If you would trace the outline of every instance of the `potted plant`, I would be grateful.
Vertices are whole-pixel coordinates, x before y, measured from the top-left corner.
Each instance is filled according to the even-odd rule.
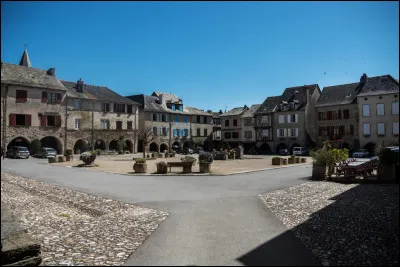
[[[210,173],[211,171],[211,165],[213,161],[213,157],[212,153],[206,152],[201,152],[199,155],[199,165],[200,173]]]
[[[65,162],[66,161],[66,157],[64,156],[60,156],[62,155],[58,156],[58,162]]]
[[[277,156],[276,156],[272,158],[272,165],[281,165],[282,163],[282,158]]]
[[[137,173],[146,173],[147,171],[147,166],[146,159],[144,158],[138,158],[136,159],[135,160],[135,164],[133,166],[134,171]]]
[[[57,158],[55,157],[48,157],[48,163],[56,163],[57,162]]]
[[[181,162],[184,163],[183,168],[183,173],[191,173],[192,171],[192,166],[196,163],[196,159],[194,157],[190,156],[186,156],[181,158]]]
[[[293,155],[289,157],[288,160],[288,164],[294,164],[294,156]]]
[[[306,163],[306,158],[301,157],[303,158],[301,158],[301,163]]]
[[[91,151],[89,152],[83,152],[80,156],[80,160],[82,160],[86,165],[90,165],[95,162],[96,157],[96,153],[95,151]]]
[[[73,159],[73,153],[72,149],[66,149],[65,153],[66,159],[66,161],[72,161]]]
[[[288,165],[288,159],[286,158],[282,158],[282,164],[284,165]]]
[[[167,163],[163,161],[161,161],[156,164],[157,166],[157,173],[159,173],[166,174],[168,169],[167,167],[168,167]]]
[[[323,180],[326,178],[327,172],[328,159],[329,155],[329,150],[325,149],[317,149],[319,150],[311,151],[311,155],[313,159],[313,161],[312,178],[316,180]]]
[[[295,156],[294,159],[295,164],[296,163],[300,163],[300,157],[299,156]]]

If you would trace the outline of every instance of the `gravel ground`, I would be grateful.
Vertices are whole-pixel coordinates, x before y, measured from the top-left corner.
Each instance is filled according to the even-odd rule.
[[[43,261],[41,265],[122,265],[127,259],[145,240],[167,216],[167,213],[120,202],[95,196],[69,189],[1,172],[1,203],[8,206],[21,222],[32,236],[41,240]]]
[[[263,194],[259,196],[266,206],[273,211],[280,220],[312,251],[315,256],[323,265],[358,266],[389,266],[398,265],[399,247],[398,225],[399,207],[399,185],[355,184],[344,184],[329,182],[306,182],[306,183],[281,190]]]

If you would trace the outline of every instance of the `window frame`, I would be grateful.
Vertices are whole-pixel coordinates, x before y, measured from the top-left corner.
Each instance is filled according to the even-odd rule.
[[[370,104],[363,104],[362,109],[362,113],[363,117],[370,117],[371,115]],[[365,115],[365,107],[368,107],[368,115]]]
[[[103,102],[101,108],[103,113],[104,112],[110,112],[110,104],[111,103]]]
[[[386,124],[383,122],[377,122],[376,125],[376,135],[379,136],[385,136],[386,132]],[[380,133],[379,128],[380,125],[383,125],[383,133]]]
[[[110,121],[106,119],[101,119],[101,128],[102,130],[106,130],[110,129]],[[105,123],[105,128],[103,127],[103,123]]]
[[[392,104],[392,115],[399,115],[399,101],[393,101]],[[394,104],[397,103],[397,113],[393,112],[395,111],[394,108]]]
[[[58,94],[56,93],[51,92],[47,92],[47,104],[57,104],[58,102]]]
[[[133,121],[127,121],[127,130],[132,130],[133,128]]]
[[[392,124],[392,133],[394,136],[398,136],[399,134],[399,122],[397,121],[393,121]],[[396,123],[397,125],[397,133],[394,132],[395,127],[394,126]]]
[[[384,103],[377,103],[376,106],[376,116],[385,116],[385,107]],[[379,105],[383,105],[383,110],[382,108],[383,114],[378,114],[379,108],[378,107]]]
[[[370,136],[371,134],[371,123],[367,122],[368,123],[363,123],[363,135],[366,136]],[[367,135],[365,132],[365,125],[368,125],[369,131],[369,132]]]
[[[116,130],[122,130],[123,128],[122,121],[120,120],[116,120]],[[117,126],[120,125],[120,127]]]
[[[27,90],[21,90],[17,89],[16,92],[16,97],[15,102],[18,103],[26,103],[27,101]],[[21,94],[19,97],[18,94],[19,92],[20,94],[22,93],[25,95],[21,97]]]
[[[74,129],[77,130],[81,130],[81,118],[75,118]]]

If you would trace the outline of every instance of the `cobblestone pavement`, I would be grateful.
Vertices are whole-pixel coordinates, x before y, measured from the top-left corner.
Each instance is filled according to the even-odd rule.
[[[389,266],[398,265],[399,245],[398,233],[399,199],[399,185],[381,185],[375,184],[363,185],[351,184],[342,184],[330,182],[307,182],[302,184],[260,195],[259,196],[266,206],[272,210],[276,215],[312,252],[323,265],[358,266]]]
[[[122,265],[127,259],[159,225],[167,217],[167,213],[120,202],[37,181],[1,172],[1,202],[9,207],[27,229],[30,234],[42,241],[42,265]]]

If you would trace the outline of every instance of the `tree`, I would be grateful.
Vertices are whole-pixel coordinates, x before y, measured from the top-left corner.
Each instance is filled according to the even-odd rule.
[[[36,155],[36,154],[40,153],[41,149],[41,144],[40,140],[37,139],[33,140],[30,144],[31,153],[32,155]]]
[[[147,146],[153,141],[157,139],[157,138],[156,134],[155,136],[151,127],[142,127],[140,128],[139,128],[137,133],[138,135],[138,139],[142,141],[143,149],[143,158],[145,158],[145,154]]]

